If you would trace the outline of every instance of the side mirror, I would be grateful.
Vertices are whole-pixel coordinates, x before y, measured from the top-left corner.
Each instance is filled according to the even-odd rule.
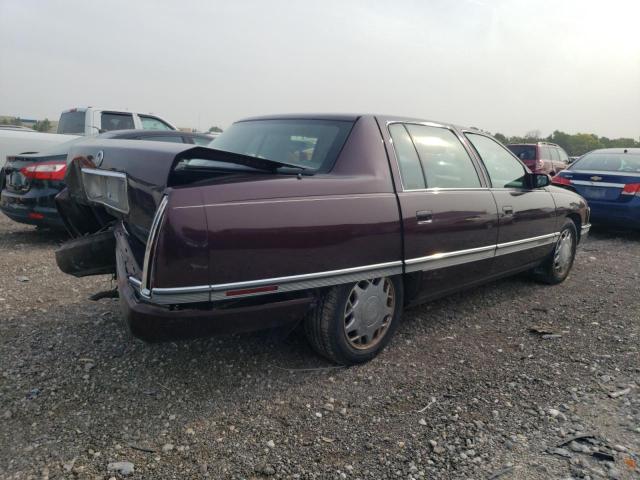
[[[550,185],[551,183],[549,176],[545,174],[532,173],[530,176],[530,185],[534,188],[543,188]]]

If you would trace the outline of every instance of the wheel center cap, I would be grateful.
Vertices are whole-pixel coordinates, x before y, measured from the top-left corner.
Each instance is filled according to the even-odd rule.
[[[367,299],[364,305],[363,311],[364,315],[364,322],[369,328],[374,326],[379,323],[382,311],[382,304],[380,300],[377,296],[372,296]]]

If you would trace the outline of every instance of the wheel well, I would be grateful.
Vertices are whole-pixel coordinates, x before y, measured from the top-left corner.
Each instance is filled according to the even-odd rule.
[[[578,241],[580,241],[581,229],[581,220],[580,216],[576,213],[571,213],[567,215],[568,220],[569,219],[575,224],[577,233]]]

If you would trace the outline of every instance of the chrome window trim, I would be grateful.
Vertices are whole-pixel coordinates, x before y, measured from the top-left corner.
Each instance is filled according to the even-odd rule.
[[[102,205],[112,210],[125,214],[129,214],[128,190],[127,173],[90,168],[81,168],[81,171],[83,187],[84,192],[88,200],[93,203]],[[124,187],[124,194],[126,201],[126,209],[122,209],[101,200],[92,198],[88,195],[84,186],[84,175],[90,175],[123,179]]]
[[[427,256],[350,268],[281,277],[230,283],[168,288],[148,288],[149,258],[145,250],[145,266],[143,270],[143,281],[131,276],[127,279],[131,285],[140,291],[141,296],[152,303],[164,305],[217,301],[233,298],[233,299],[318,288],[354,282],[376,277],[395,275],[405,272],[426,271],[458,265],[543,246],[554,243],[559,235],[559,231],[539,236],[475,248],[431,254]],[[227,292],[274,285],[278,288],[273,291],[244,293],[230,297]],[[159,206],[152,228],[155,237],[162,213]],[[585,231],[591,225],[584,225],[580,231]],[[148,249],[152,239],[151,232]]]
[[[141,295],[149,297],[151,293],[150,281],[152,253],[154,251],[160,224],[165,212],[168,201],[168,196],[164,195],[158,207],[154,216],[147,241],[143,262],[143,268],[140,289]]]

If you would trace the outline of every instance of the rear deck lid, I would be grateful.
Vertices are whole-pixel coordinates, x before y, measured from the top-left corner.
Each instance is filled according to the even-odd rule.
[[[640,184],[640,153],[633,153],[627,150],[618,149],[621,151],[597,151],[589,153],[570,166],[568,170],[561,172],[558,176],[568,179],[575,190],[587,200],[619,202],[629,201],[638,191]]]
[[[45,186],[49,182],[59,182],[63,181],[66,170],[66,154],[25,154],[23,155],[9,156],[3,170],[4,181],[2,187],[13,193],[24,194],[30,191],[33,186]]]

